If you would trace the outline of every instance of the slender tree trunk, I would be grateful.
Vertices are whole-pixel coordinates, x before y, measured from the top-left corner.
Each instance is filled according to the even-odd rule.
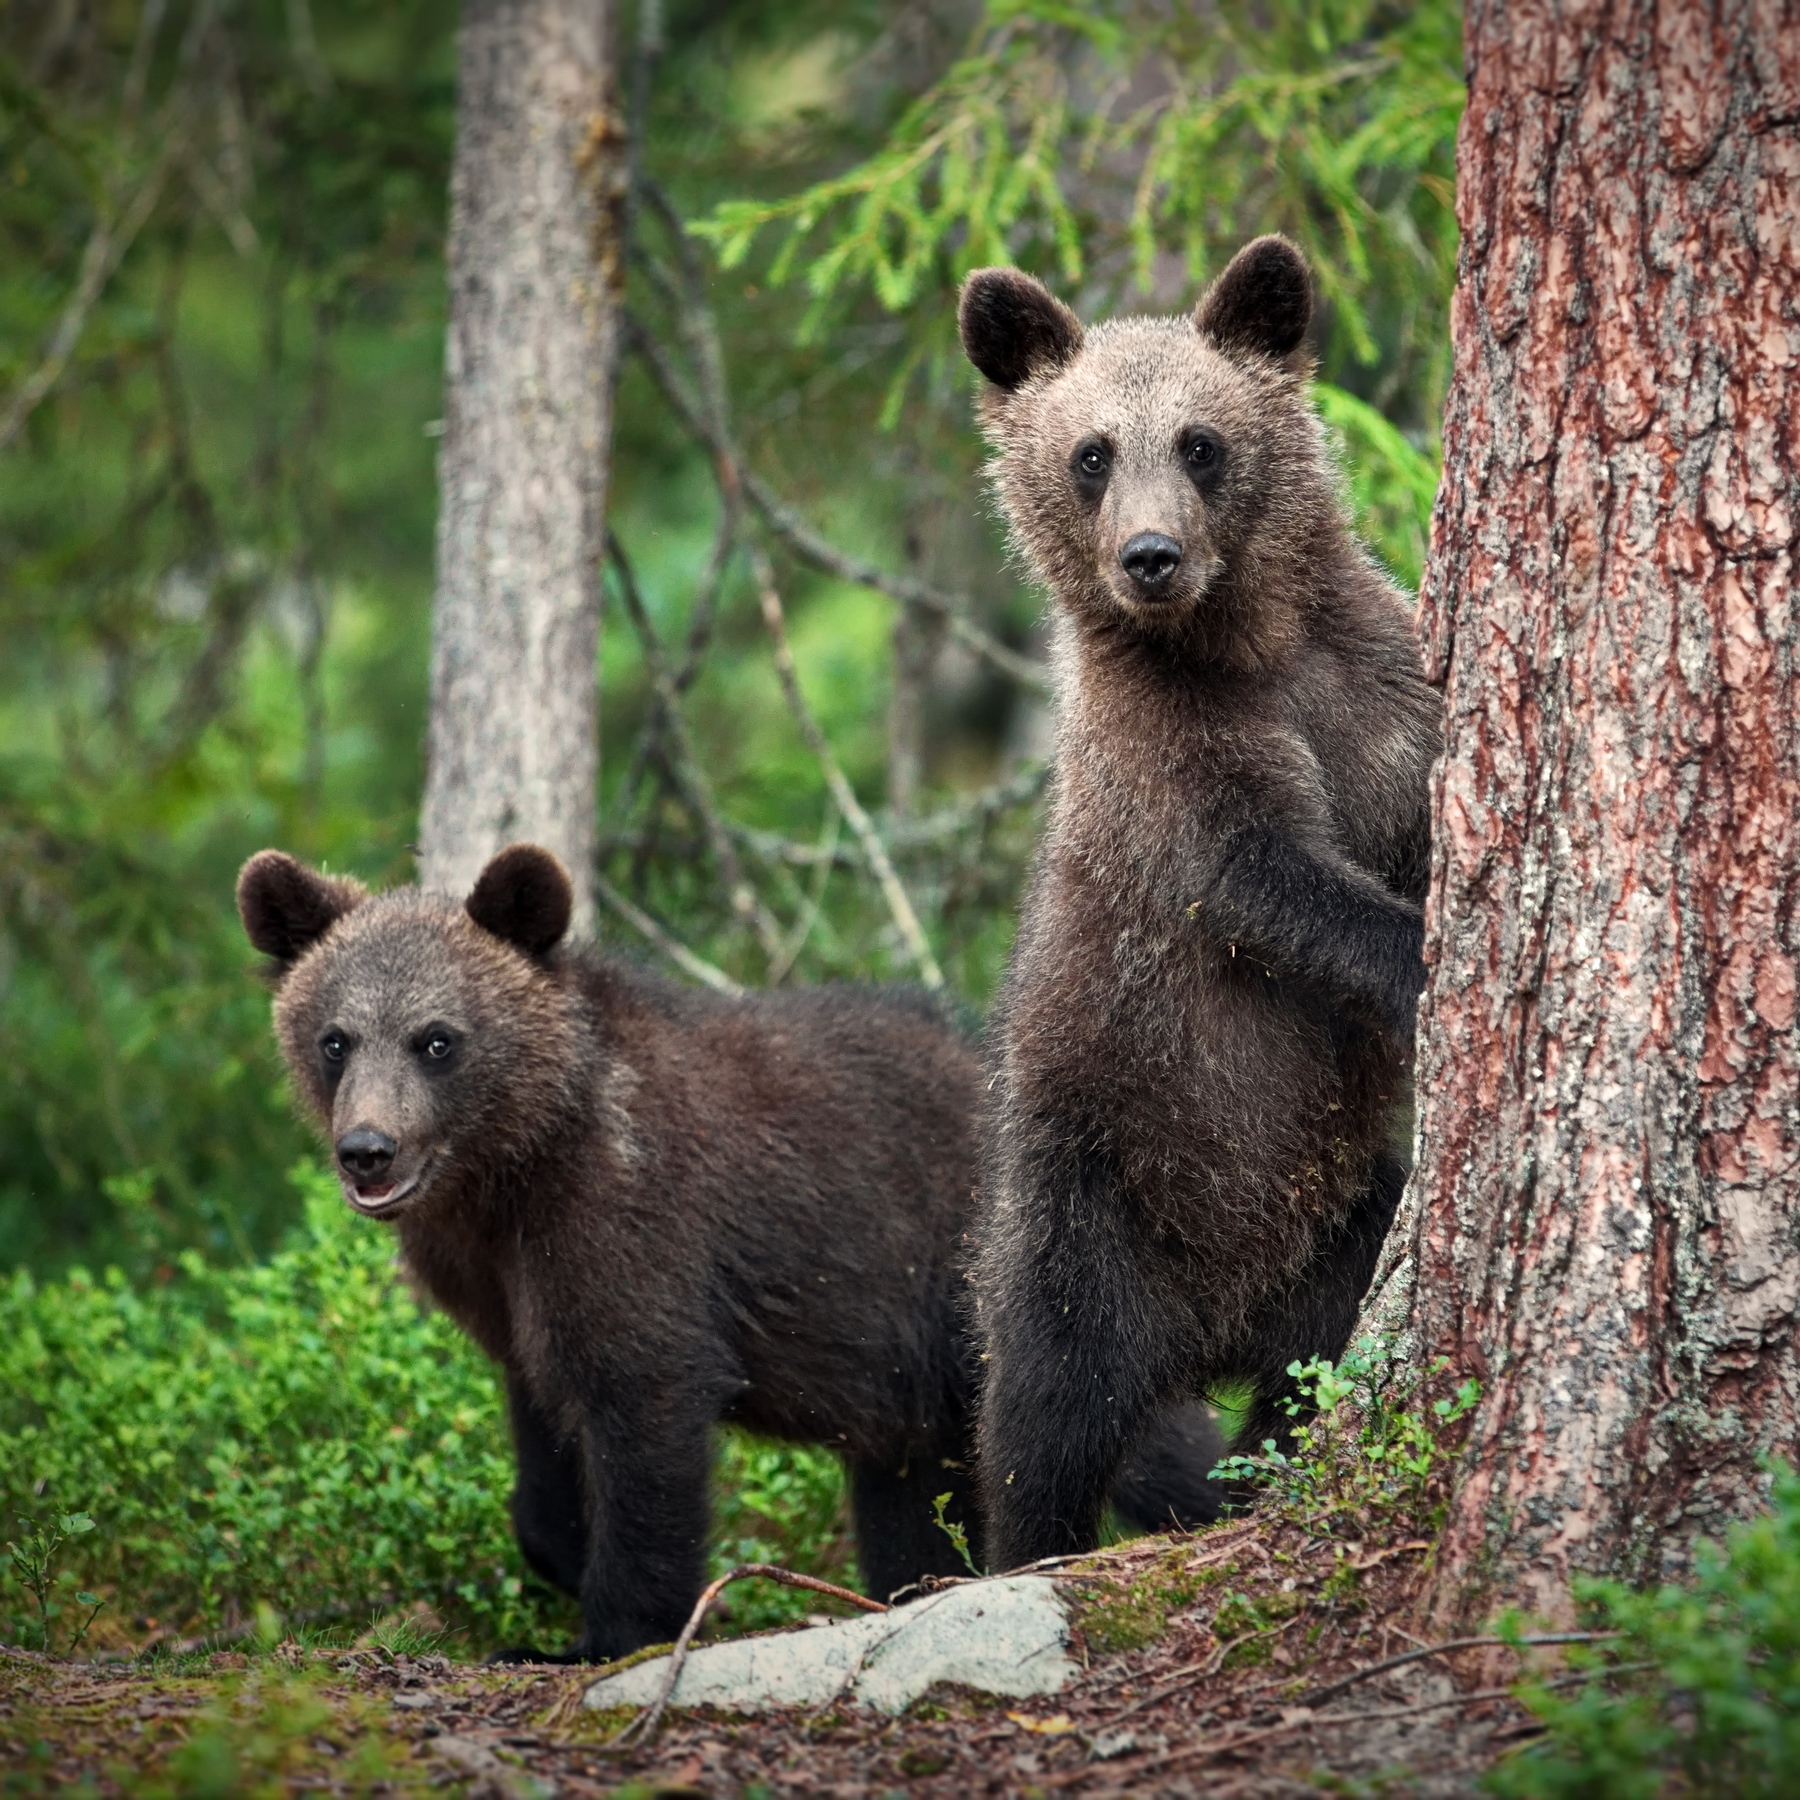
[[[1477,1615],[1503,1595],[1555,1617],[1576,1570],[1649,1577],[1680,1571],[1694,1542],[1760,1499],[1759,1455],[1795,1455],[1800,1396],[1800,1184],[1795,981],[1800,742],[1793,596],[1800,482],[1800,11],[1755,0],[1617,0],[1610,5],[1478,0],[1466,19],[1470,98],[1457,158],[1462,251],[1442,487],[1420,613],[1425,664],[1446,693],[1448,739],[1435,797],[1435,859],[1417,1084],[1421,1154],[1384,1301],[1417,1343],[1485,1383],[1451,1506],[1434,1603],[1440,1620]]]
[[[462,894],[491,855],[516,839],[540,842],[564,859],[576,884],[576,929],[591,929],[597,765],[597,647],[624,191],[624,134],[612,105],[611,0],[465,0],[449,252],[450,299],[427,779],[421,827],[423,884]]]

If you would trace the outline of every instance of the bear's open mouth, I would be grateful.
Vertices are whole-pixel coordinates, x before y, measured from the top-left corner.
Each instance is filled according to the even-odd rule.
[[[416,1170],[403,1180],[357,1185],[343,1182],[345,1197],[354,1208],[365,1215],[374,1216],[392,1211],[418,1189],[433,1160],[431,1153],[427,1153]]]

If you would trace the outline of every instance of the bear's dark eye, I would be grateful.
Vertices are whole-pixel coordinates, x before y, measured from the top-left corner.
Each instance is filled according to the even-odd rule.
[[[435,1034],[426,1041],[425,1054],[434,1060],[441,1060],[449,1055],[452,1047],[449,1038],[442,1034]]]
[[[347,1056],[348,1045],[343,1035],[335,1029],[326,1033],[320,1041],[320,1052],[327,1065],[341,1065]]]
[[[1072,459],[1073,471],[1079,480],[1085,484],[1104,480],[1110,471],[1111,457],[1106,445],[1096,442],[1090,442],[1078,447]]]
[[[459,1036],[450,1026],[439,1023],[434,1023],[424,1028],[415,1040],[415,1050],[428,1061],[441,1063],[446,1061],[453,1055]]]
[[[1184,458],[1191,474],[1214,473],[1222,459],[1222,447],[1218,440],[1209,433],[1197,432],[1189,438],[1184,451]]]

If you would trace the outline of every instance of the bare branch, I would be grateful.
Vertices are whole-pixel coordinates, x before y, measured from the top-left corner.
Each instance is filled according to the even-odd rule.
[[[727,491],[721,482],[721,514],[707,566],[691,608],[689,626],[681,665],[670,678],[676,696],[684,695],[697,676],[711,636],[724,579],[737,544],[741,505],[735,492]],[[629,816],[645,771],[657,750],[663,711],[652,709],[636,739],[625,774],[620,783],[616,809],[621,818]]]
[[[172,161],[185,134],[179,125],[170,131],[127,206],[118,216],[97,220],[85,247],[74,290],[63,309],[38,367],[21,383],[0,415],[0,452],[9,447],[30,415],[61,378],[96,300],[158,202]]]
[[[970,794],[931,813],[915,818],[885,823],[884,840],[894,849],[921,849],[943,843],[1005,811],[1035,801],[1047,783],[1051,767],[1047,763],[1027,765],[1008,779]],[[839,866],[848,866],[861,859],[849,847],[836,847],[828,852],[818,845],[805,844],[756,827],[726,822],[734,838],[758,856],[798,867],[814,867],[828,855]]]
[[[628,613],[639,639],[674,757],[673,772],[687,800],[699,818],[713,852],[733,911],[753,929],[767,957],[772,960],[783,953],[783,936],[779,926],[746,879],[735,846],[718,813],[710,783],[693,746],[659,637],[647,616],[630,562],[615,532],[608,530],[608,547]]]
[[[893,824],[888,834],[895,847],[912,848],[938,843],[958,835],[975,825],[983,824],[1000,812],[1035,801],[1046,786],[1051,771],[1048,762],[1027,765],[1006,780],[978,791],[929,814]]]
[[[793,507],[779,499],[755,474],[747,470],[743,474],[745,495],[779,538],[798,558],[837,578],[871,588],[895,600],[942,617],[950,633],[972,651],[1022,685],[1047,694],[1053,686],[1047,670],[1002,643],[968,617],[964,603],[908,576],[889,574],[862,559],[838,550],[814,530]]]
[[[128,139],[133,135],[146,90],[153,48],[166,11],[166,0],[146,0],[140,14],[123,87],[120,114],[122,133]]]
[[[189,180],[202,204],[224,232],[236,253],[242,257],[249,257],[255,250],[259,241],[256,229],[222,177],[198,151],[191,151],[185,159],[185,167]]]
[[[333,84],[329,69],[318,47],[311,13],[310,0],[287,0],[286,10],[290,45],[296,64],[308,86],[317,95],[325,95],[331,91]]]
[[[943,976],[908,897],[873,824],[844,775],[829,742],[810,711],[800,687],[785,627],[785,616],[766,553],[758,546],[751,546],[750,554],[764,620],[772,641],[774,664],[790,709],[803,736],[820,765],[835,800],[862,845],[867,863],[882,889],[894,922],[910,951],[924,985],[932,990],[943,986]]]
[[[1623,1634],[1615,1632],[1564,1632],[1521,1637],[1515,1640],[1488,1635],[1469,1637],[1421,1647],[1361,1668],[1307,1695],[1301,1704],[1315,1707],[1361,1681],[1418,1660],[1474,1648],[1554,1646],[1612,1641]]]
[[[669,1665],[656,1698],[614,1741],[622,1746],[634,1733],[642,1743],[654,1735],[679,1679],[691,1642],[716,1598],[728,1584],[741,1579],[760,1578],[834,1597],[869,1613],[887,1613],[890,1607],[835,1584],[769,1564],[747,1562],[731,1569],[705,1587],[671,1651]]]
[[[707,299],[705,270],[686,222],[661,185],[647,179],[644,195],[657,215],[670,241],[679,273],[679,285],[685,297],[681,309],[682,324],[709,414],[723,433],[730,435],[732,414],[723,349],[715,315]]]
[[[746,990],[723,971],[690,950],[649,915],[630,901],[596,870],[594,877],[597,896],[647,939],[670,960],[698,981],[731,998],[741,998]]]
[[[950,632],[978,655],[1019,683],[1047,693],[1052,688],[1047,670],[1008,648],[969,618],[965,602],[907,576],[892,575],[851,554],[837,550],[746,466],[741,454],[724,429],[715,422],[692,395],[661,344],[630,314],[625,319],[626,342],[640,357],[690,432],[711,450],[718,465],[732,469],[744,495],[780,541],[799,559],[835,577],[863,586],[943,618]]]
[[[798,918],[776,957],[771,960],[767,973],[767,981],[770,986],[778,986],[791,970],[820,916],[826,888],[836,860],[836,850],[842,826],[842,812],[834,805],[830,808],[826,827],[821,836],[810,892],[805,897]]]

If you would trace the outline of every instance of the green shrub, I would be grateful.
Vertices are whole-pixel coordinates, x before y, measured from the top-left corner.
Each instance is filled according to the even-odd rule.
[[[1622,1634],[1606,1646],[1569,1652],[1569,1661],[1586,1677],[1570,1690],[1528,1685],[1520,1695],[1547,1727],[1547,1737],[1506,1761],[1487,1778],[1489,1791],[1512,1800],[1646,1800],[1675,1793],[1696,1800],[1773,1800],[1800,1792],[1800,1478],[1785,1468],[1777,1474],[1770,1514],[1729,1530],[1724,1547],[1701,1546],[1693,1584],[1638,1591],[1614,1581],[1577,1579],[1573,1590],[1593,1625]]]
[[[61,1547],[58,1566],[73,1582],[111,1597],[101,1623],[154,1619],[181,1631],[211,1630],[270,1606],[293,1622],[367,1624],[372,1614],[425,1601],[481,1648],[508,1641],[559,1642],[575,1625],[573,1606],[531,1580],[513,1541],[507,1510],[513,1463],[496,1373],[445,1316],[421,1311],[394,1268],[392,1234],[351,1217],[329,1175],[301,1166],[305,1222],[266,1263],[220,1271],[190,1252],[167,1282],[134,1289],[117,1271],[38,1285],[25,1270],[0,1283],[0,1521],[89,1512],[99,1527]],[[734,1437],[725,1446],[722,1563],[751,1541],[790,1564],[843,1566],[840,1471],[826,1453],[785,1450]],[[0,1630],[10,1642],[34,1641],[40,1627],[32,1595],[11,1581],[0,1589]],[[786,1615],[760,1602],[754,1623]]]
[[[1447,1365],[1442,1359],[1420,1370],[1397,1368],[1390,1345],[1369,1336],[1354,1343],[1337,1363],[1324,1359],[1290,1363],[1287,1373],[1296,1379],[1299,1396],[1284,1403],[1290,1415],[1298,1420],[1290,1452],[1266,1439],[1259,1453],[1227,1457],[1214,1472],[1216,1478],[1240,1481],[1260,1490],[1264,1506],[1320,1537],[1360,1537],[1372,1530],[1434,1532],[1441,1523],[1440,1485],[1450,1455],[1450,1429],[1472,1409],[1479,1397],[1479,1384],[1466,1380],[1449,1396],[1426,1403],[1423,1392],[1443,1375]]]
[[[714,1541],[709,1573],[713,1578],[740,1562],[769,1562],[854,1587],[856,1572],[850,1546],[843,1468],[836,1455],[818,1448],[773,1443],[736,1431],[723,1434],[715,1478]],[[734,1583],[709,1616],[709,1628],[735,1634],[795,1622],[810,1613],[843,1610],[815,1593],[781,1587],[765,1580]]]
[[[62,1600],[76,1584],[73,1575],[58,1567],[61,1551],[70,1541],[96,1529],[90,1514],[78,1513],[63,1515],[42,1523],[26,1515],[18,1515],[19,1537],[6,1543],[12,1575],[29,1594],[38,1611],[38,1650],[51,1654],[58,1640],[52,1623],[67,1610]],[[74,1656],[106,1601],[79,1588],[73,1595],[76,1610],[82,1615],[65,1635],[67,1655]]]

